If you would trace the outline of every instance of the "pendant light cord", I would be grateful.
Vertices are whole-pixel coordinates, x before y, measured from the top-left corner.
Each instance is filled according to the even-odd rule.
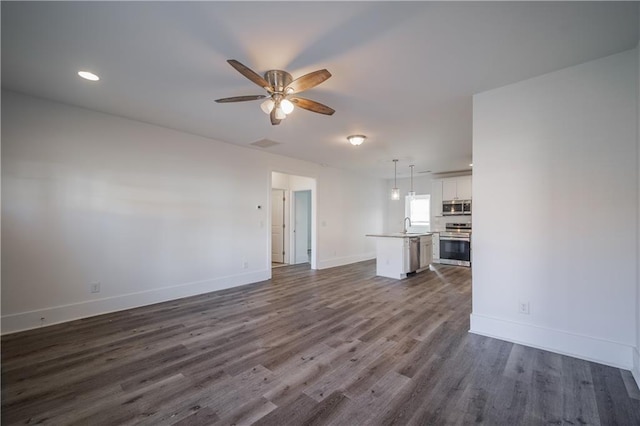
[[[394,160],[394,188],[397,188],[397,160]]]
[[[413,171],[414,165],[410,165],[411,172],[411,176],[410,185],[411,186],[410,191],[412,193],[414,192],[413,187]]]

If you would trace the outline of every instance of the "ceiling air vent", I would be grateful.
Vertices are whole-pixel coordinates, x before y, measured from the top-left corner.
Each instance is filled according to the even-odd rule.
[[[262,139],[257,141],[250,144],[250,145],[262,148],[269,148],[276,145],[280,144],[281,143],[277,142],[267,139]]]

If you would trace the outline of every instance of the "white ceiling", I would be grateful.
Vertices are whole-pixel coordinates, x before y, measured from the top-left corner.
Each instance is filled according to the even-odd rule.
[[[408,175],[408,164],[416,164],[416,172],[428,170],[439,172],[466,169],[472,160],[472,94],[636,47],[638,40],[638,2],[280,2],[2,2],[2,84],[5,88],[192,133],[243,146],[265,138],[282,143],[274,147],[258,149],[380,177],[393,177],[392,158],[399,158],[399,174]],[[295,77],[326,67],[334,76],[302,95],[336,109],[331,117],[297,109],[278,126],[272,126],[257,101],[228,104],[215,104],[216,99],[264,92],[228,65],[226,59],[237,59],[260,74],[269,69],[285,69]],[[101,82],[91,83],[76,77],[79,69],[90,69],[101,76]],[[356,133],[369,136],[360,148],[349,145],[345,136]]]

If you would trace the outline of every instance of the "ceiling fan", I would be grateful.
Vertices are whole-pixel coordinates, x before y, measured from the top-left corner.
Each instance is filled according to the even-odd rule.
[[[281,70],[269,70],[264,73],[264,78],[252,70],[236,60],[230,59],[228,63],[244,76],[267,91],[269,95],[248,95],[217,99],[216,102],[220,103],[239,102],[266,99],[261,105],[261,110],[270,115],[271,125],[278,125],[294,108],[294,104],[301,108],[314,112],[327,115],[331,115],[336,111],[331,108],[318,102],[294,95],[318,85],[331,77],[330,72],[325,69],[315,71],[304,75],[294,80],[288,72]]]

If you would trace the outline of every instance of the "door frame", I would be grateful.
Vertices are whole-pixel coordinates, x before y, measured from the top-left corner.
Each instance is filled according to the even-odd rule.
[[[281,230],[282,238],[282,264],[288,264],[289,247],[288,246],[289,241],[288,228],[289,227],[288,220],[288,190],[279,188],[271,188],[271,203],[269,206],[270,210],[273,206],[273,195],[276,190],[285,199],[279,202],[282,203],[282,224],[284,225]],[[269,214],[270,220],[270,225],[273,225],[273,211],[272,209]],[[273,244],[273,227],[271,227],[271,241]],[[273,246],[270,251],[271,260],[273,261]]]
[[[295,191],[300,190],[311,190],[311,254],[310,265],[311,269],[317,269],[318,259],[317,214],[317,177],[305,175],[290,170],[272,169],[268,172],[267,184],[267,194],[268,205],[266,210],[269,212],[267,222],[267,242],[266,246],[267,252],[267,261],[266,265],[271,278],[271,266],[272,262],[271,253],[271,245],[272,241],[271,232],[271,227],[272,223],[271,216],[271,193],[272,189],[283,189],[272,186],[273,181],[272,172],[280,173],[291,176],[305,178],[309,180],[309,187],[292,189]],[[287,241],[291,240],[290,226],[286,223],[285,233],[288,237]],[[291,198],[292,188],[287,188],[287,199]],[[291,203],[289,203],[289,211],[291,208]]]

